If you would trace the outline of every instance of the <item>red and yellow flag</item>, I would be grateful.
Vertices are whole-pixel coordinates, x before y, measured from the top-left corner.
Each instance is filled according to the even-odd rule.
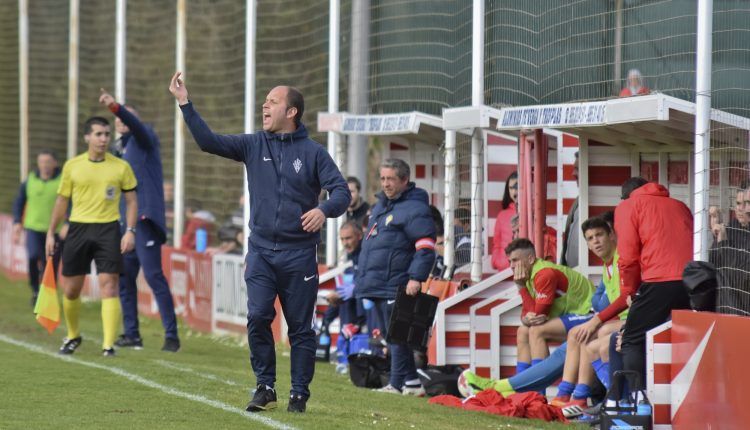
[[[34,310],[38,322],[51,334],[57,327],[60,323],[60,305],[58,300],[53,261],[52,257],[48,257],[45,270],[43,276]]]

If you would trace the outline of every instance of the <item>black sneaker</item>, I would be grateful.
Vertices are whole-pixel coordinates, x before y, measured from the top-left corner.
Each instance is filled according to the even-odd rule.
[[[113,357],[117,354],[115,354],[115,349],[111,347],[112,348],[104,349],[102,351],[102,356],[105,357]]]
[[[63,343],[58,352],[58,354],[65,355],[69,355],[73,354],[78,347],[79,347],[82,342],[82,337],[80,336],[72,339],[64,338]]]
[[[179,339],[173,338],[166,338],[164,342],[163,346],[161,350],[163,351],[172,352],[177,352],[180,348],[180,343]]]
[[[143,349],[143,343],[141,337],[132,337],[122,334],[118,338],[115,342],[115,346],[122,347],[131,347],[137,350]]]
[[[291,394],[290,397],[287,412],[300,413],[304,413],[306,410],[306,405],[307,397],[297,394]]]
[[[277,398],[275,390],[263,384],[258,384],[252,399],[246,407],[246,411],[251,412],[260,412],[275,409],[277,405]]]

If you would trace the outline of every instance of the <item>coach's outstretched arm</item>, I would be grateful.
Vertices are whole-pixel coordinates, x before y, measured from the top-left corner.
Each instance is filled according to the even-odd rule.
[[[254,136],[249,134],[237,135],[221,135],[213,133],[209,127],[195,110],[192,103],[188,98],[188,92],[183,82],[180,78],[181,72],[177,71],[173,76],[170,83],[169,90],[174,96],[179,105],[186,123],[198,145],[202,151],[217,155],[237,161],[244,162],[249,152],[249,147],[255,140]]]
[[[116,102],[115,98],[103,88],[100,88],[100,92],[99,103],[109,110],[121,120],[128,128],[135,138],[136,144],[144,147],[155,146],[156,141],[149,132],[148,129],[138,116],[132,113],[124,106]]]

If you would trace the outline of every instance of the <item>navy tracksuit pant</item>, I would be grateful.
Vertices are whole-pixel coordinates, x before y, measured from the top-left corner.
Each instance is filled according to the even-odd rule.
[[[25,229],[26,235],[26,246],[28,262],[28,274],[30,287],[35,297],[38,293],[42,275],[45,269],[47,260],[45,247],[46,243],[46,232],[38,232],[33,230]],[[53,261],[56,277],[61,254],[61,245],[59,245],[55,251],[53,257]],[[56,236],[58,243],[61,244],[59,237]]]
[[[251,364],[258,383],[273,387],[276,379],[276,365],[275,346],[271,325],[276,313],[274,306],[277,295],[287,324],[291,348],[291,393],[309,397],[309,386],[314,375],[316,343],[313,319],[318,287],[318,277],[316,247],[276,251],[255,246],[250,243],[246,261],[245,281],[247,285],[248,305],[247,327]]]
[[[155,225],[148,218],[137,221],[135,240],[135,250],[123,256],[123,273],[119,280],[119,292],[124,324],[124,335],[133,338],[140,337],[139,329],[137,299],[137,287],[136,280],[140,269],[142,266],[146,281],[151,288],[159,309],[166,338],[178,339],[177,326],[173,300],[168,283],[162,269],[161,252],[162,241]]]
[[[418,377],[413,349],[406,345],[388,343],[391,354],[391,370],[389,384],[395,388],[400,389],[404,386],[406,381],[411,381],[419,378]],[[373,310],[381,330],[383,337],[386,338],[390,319],[395,304],[395,300],[378,299],[370,299],[374,304]]]

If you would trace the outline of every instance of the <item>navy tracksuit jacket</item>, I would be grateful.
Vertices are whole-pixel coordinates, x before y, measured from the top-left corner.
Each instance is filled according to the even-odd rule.
[[[199,146],[203,151],[244,163],[246,167],[251,207],[249,249],[246,259],[245,277],[248,294],[248,337],[251,354],[251,362],[258,383],[274,387],[276,373],[274,341],[270,325],[275,316],[274,301],[278,295],[287,323],[291,346],[291,365],[292,393],[309,397],[309,384],[313,378],[316,343],[312,322],[318,286],[316,246],[320,241],[320,232],[309,233],[302,230],[301,215],[317,207],[328,217],[338,217],[345,212],[351,199],[347,184],[331,157],[323,147],[309,138],[305,127],[301,124],[294,133],[277,134],[260,131],[253,134],[219,135],[213,133],[190,103],[180,106],[186,123]],[[319,202],[318,196],[323,188],[329,192],[329,200]]]
[[[109,108],[130,130],[121,137],[122,147],[121,157],[131,165],[138,182],[137,194],[138,212],[138,220],[136,225],[135,250],[123,256],[124,269],[119,281],[119,292],[123,315],[125,335],[133,338],[140,337],[138,319],[136,278],[141,267],[147,282],[152,290],[159,309],[166,338],[178,339],[177,326],[172,295],[162,269],[161,248],[166,239],[166,228],[162,165],[160,155],[160,142],[154,131],[124,107],[118,104],[114,104]],[[126,206],[123,197],[120,206],[123,233],[126,226]]]
[[[436,230],[429,206],[428,194],[422,188],[416,188],[414,183],[409,183],[401,195],[393,199],[388,199],[382,192],[378,194],[378,201],[373,207],[359,259],[359,263],[355,277],[355,296],[359,299],[367,298],[375,304],[373,310],[381,327],[381,331],[386,337],[390,318],[398,289],[406,286],[409,280],[424,282],[430,274],[435,258],[435,248]],[[399,390],[408,383],[419,383],[412,349],[406,345],[390,344],[391,352],[391,370],[389,384]]]

